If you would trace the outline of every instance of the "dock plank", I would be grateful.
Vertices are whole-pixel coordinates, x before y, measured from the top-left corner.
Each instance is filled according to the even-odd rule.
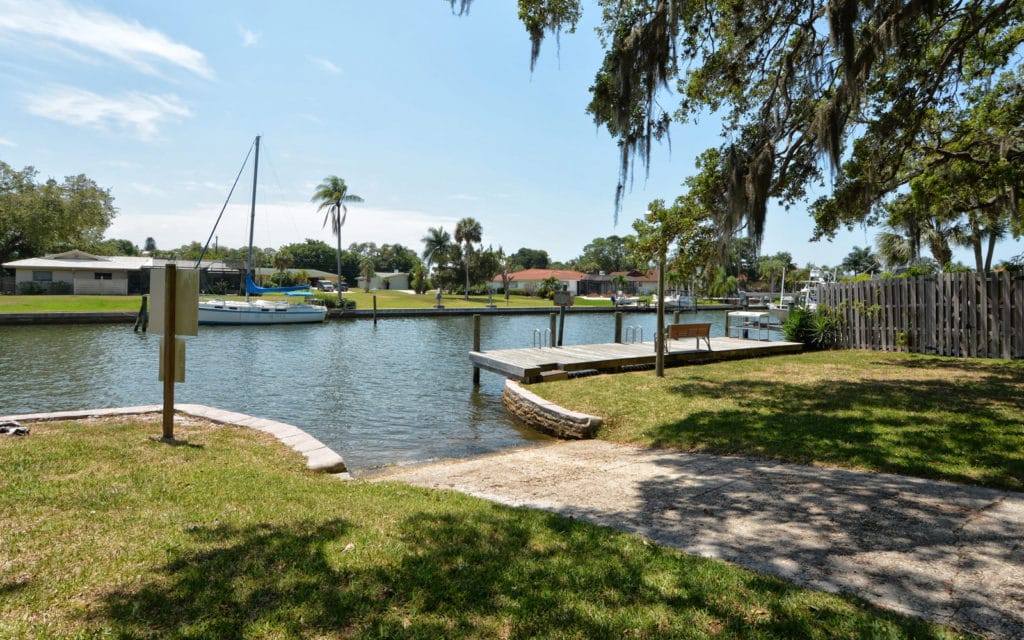
[[[488,351],[470,351],[469,356],[473,366],[528,383],[541,381],[541,372],[559,371],[573,372],[592,369],[605,372],[619,371],[627,367],[654,365],[656,356],[652,342],[638,343],[608,343],[537,348],[503,349]],[[773,342],[716,336],[710,340],[711,350],[699,349],[688,339],[667,341],[666,366],[675,366],[724,360],[801,352],[802,344],[787,342]]]

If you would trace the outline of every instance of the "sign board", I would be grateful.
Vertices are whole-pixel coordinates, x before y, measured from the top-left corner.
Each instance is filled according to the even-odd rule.
[[[553,292],[553,296],[554,304],[558,306],[573,306],[573,297],[571,291],[557,291]]]
[[[185,382],[185,339],[176,337],[174,346],[175,350],[174,362],[175,366],[174,377],[175,382]],[[160,353],[159,358],[158,381],[164,381],[164,366],[165,338],[160,337]]]
[[[176,269],[175,335],[198,336],[198,326],[199,272],[193,269]],[[149,332],[158,335],[165,335],[164,325],[165,269],[161,268],[151,270],[150,287],[150,311]]]

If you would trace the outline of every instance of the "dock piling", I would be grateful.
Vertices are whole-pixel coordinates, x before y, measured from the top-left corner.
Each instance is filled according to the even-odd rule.
[[[615,312],[614,342],[621,344],[622,342],[623,318],[623,312]]]
[[[148,305],[148,295],[143,295],[141,301],[141,305],[132,331],[145,333],[147,332],[149,316]]]
[[[473,352],[480,352],[481,314],[473,314]],[[480,382],[480,368],[477,366],[473,366],[473,386],[479,386]]]

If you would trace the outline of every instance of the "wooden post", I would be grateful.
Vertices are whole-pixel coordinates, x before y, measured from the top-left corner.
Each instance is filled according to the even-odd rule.
[[[622,343],[623,316],[623,312],[615,312],[615,321],[614,338],[614,342],[620,344]]]
[[[673,323],[675,324],[679,324],[680,322],[680,311],[677,307],[677,309],[673,314]]]
[[[135,332],[139,332],[146,333],[148,326],[149,313],[148,308],[148,295],[142,295],[140,309],[137,316],[133,330]]]
[[[176,265],[168,264],[165,269],[164,332],[163,408],[162,439],[169,441],[174,439],[174,391],[176,364],[175,359],[176,351],[175,347],[176,337],[175,333],[176,311]]]
[[[553,348],[556,346],[556,340],[557,314],[551,313],[549,316],[549,325],[550,347]]]
[[[558,334],[557,346],[563,346],[564,328],[564,324],[566,309],[566,305],[560,305]]]
[[[481,314],[473,314],[473,352],[480,352],[481,341],[480,339],[481,327]],[[473,386],[479,386],[480,382],[480,371],[479,367],[475,366],[473,368]]]
[[[377,322],[377,297],[375,293],[372,298],[373,302],[373,324],[376,328]]]
[[[665,275],[664,275],[666,260],[665,250],[663,249],[659,255],[658,270],[658,297],[656,327],[655,347],[656,351],[656,366],[655,375],[658,377],[664,377],[664,363],[665,359],[664,338],[665,333],[664,329],[665,301]]]

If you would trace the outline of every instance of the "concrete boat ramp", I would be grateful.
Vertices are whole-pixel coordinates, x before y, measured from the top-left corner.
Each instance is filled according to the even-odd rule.
[[[656,355],[652,341],[640,343],[613,343],[536,348],[507,349],[484,351],[470,351],[469,356],[474,366],[529,384],[546,380],[561,379],[590,372],[611,372],[635,370],[654,367]],[[693,339],[667,340],[665,367],[802,352],[803,344],[783,341],[775,342],[725,337],[711,337],[710,349],[697,347]]]

